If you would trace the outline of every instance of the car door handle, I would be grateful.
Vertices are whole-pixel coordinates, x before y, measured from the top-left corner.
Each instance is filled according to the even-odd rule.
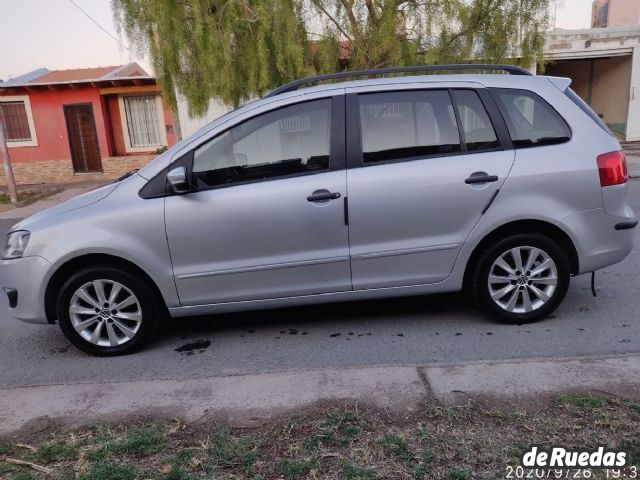
[[[329,192],[325,192],[327,193],[315,193],[307,197],[307,201],[311,202],[315,202],[331,200],[337,199],[341,197],[341,194],[336,192],[335,193]]]
[[[495,175],[490,175],[485,172],[473,172],[465,181],[466,184],[471,184],[486,183],[498,181],[499,177]]]

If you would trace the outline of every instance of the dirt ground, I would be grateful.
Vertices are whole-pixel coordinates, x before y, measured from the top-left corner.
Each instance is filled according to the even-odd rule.
[[[640,466],[640,402],[627,398],[603,395],[566,394],[560,396],[501,404],[476,403],[455,407],[443,407],[435,403],[428,403],[412,416],[396,417],[384,411],[361,408],[357,405],[325,405],[249,428],[231,428],[219,421],[184,422],[179,419],[161,423],[141,418],[123,424],[111,425],[96,424],[73,430],[58,430],[20,435],[0,440],[0,478],[15,480],[42,479],[117,480],[152,479],[175,480],[204,479],[440,479],[454,480],[506,478],[509,467],[517,467],[524,452],[531,444],[558,445],[577,448],[594,448],[600,445],[629,452],[629,465]],[[600,471],[593,471],[579,478],[617,478]]]

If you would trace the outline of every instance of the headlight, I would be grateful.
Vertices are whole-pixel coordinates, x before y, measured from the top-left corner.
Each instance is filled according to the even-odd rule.
[[[26,231],[15,231],[7,235],[6,241],[2,257],[4,259],[13,259],[22,257],[30,236],[30,232]]]

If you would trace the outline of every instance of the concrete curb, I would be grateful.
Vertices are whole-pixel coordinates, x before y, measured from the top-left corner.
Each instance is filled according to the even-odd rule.
[[[273,417],[324,402],[358,403],[400,414],[413,412],[430,399],[446,404],[455,404],[473,399],[502,399],[551,394],[568,391],[596,391],[640,397],[640,356],[618,356],[618,357],[471,363],[467,364],[408,367],[379,367],[315,370],[182,380],[163,380],[89,384],[31,386],[0,389],[0,435],[19,431],[39,432],[53,425],[76,426],[93,422],[113,422],[135,416],[162,418],[180,417],[190,422],[213,418],[221,418],[234,425],[249,426]]]

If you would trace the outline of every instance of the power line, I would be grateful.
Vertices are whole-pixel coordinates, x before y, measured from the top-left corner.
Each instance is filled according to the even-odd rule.
[[[125,48],[133,53],[130,48],[125,45],[116,37],[110,32],[106,29],[96,20],[90,15],[73,0],[68,1],[74,6],[84,15],[110,37],[116,41],[120,46]]]

